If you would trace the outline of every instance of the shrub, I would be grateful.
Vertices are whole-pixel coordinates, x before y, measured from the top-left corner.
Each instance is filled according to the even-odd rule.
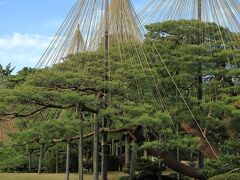
[[[123,176],[118,179],[120,180],[129,180],[129,176]]]
[[[207,178],[210,178],[220,174],[223,174],[231,172],[232,173],[240,173],[240,168],[239,170],[240,162],[240,158],[239,156],[231,155],[223,155],[217,160],[208,160],[205,167],[203,171],[203,175]]]

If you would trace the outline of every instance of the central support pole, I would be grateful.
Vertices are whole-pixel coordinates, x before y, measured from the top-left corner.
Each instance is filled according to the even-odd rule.
[[[198,20],[200,20],[201,22],[202,18],[202,0],[198,0]]]
[[[198,64],[198,68],[197,72],[198,72],[197,80],[198,84],[197,91],[197,97],[200,103],[203,99],[203,93],[202,82],[203,84],[202,75],[202,64],[200,61]],[[199,168],[203,168],[204,166],[204,157],[203,153],[199,151],[198,154],[198,164]],[[198,0],[198,20],[201,21],[202,21],[202,0]],[[199,36],[198,44],[199,46],[202,42],[201,41],[200,33]]]
[[[109,66],[108,62],[109,58],[109,0],[105,0],[105,16],[106,20],[105,25],[105,34],[104,38],[105,40],[105,44],[104,63],[104,82],[108,81],[109,79],[108,74],[109,70]],[[101,164],[102,176],[102,180],[107,180],[107,143],[108,137],[106,133],[105,132],[102,136],[102,159]],[[106,110],[107,107],[108,95],[106,89],[106,85],[104,88],[104,103],[103,105]],[[102,123],[102,127],[105,128],[107,127],[107,121],[108,121],[106,117],[103,117]]]

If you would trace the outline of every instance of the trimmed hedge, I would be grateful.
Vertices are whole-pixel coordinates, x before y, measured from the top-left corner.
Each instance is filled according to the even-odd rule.
[[[231,174],[224,174],[216,176],[213,177],[208,180],[240,180],[240,174],[238,173],[233,173]]]
[[[123,176],[118,179],[120,180],[129,180],[129,176]]]

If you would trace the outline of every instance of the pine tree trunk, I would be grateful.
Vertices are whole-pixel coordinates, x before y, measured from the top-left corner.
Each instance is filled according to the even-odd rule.
[[[99,176],[98,171],[98,152],[99,136],[99,127],[98,122],[96,118],[96,114],[94,114],[94,133],[93,148],[93,180],[97,180],[99,179],[98,174]]]
[[[158,157],[156,158],[161,158],[163,159],[163,163],[168,167],[174,170],[175,171],[192,178],[199,179],[204,179],[201,174],[199,170],[193,167],[182,164],[178,162],[174,159],[174,155],[172,153],[168,152],[163,152],[159,150],[155,149],[156,150],[152,149],[154,150],[148,150],[148,154],[151,156]]]
[[[200,169],[204,168],[205,160],[204,162],[205,157],[204,159],[204,154],[200,151],[198,151],[198,166]]]
[[[43,146],[41,143],[40,147],[39,156],[38,170],[38,174],[41,174],[42,167],[42,163],[43,151]]]
[[[66,180],[69,180],[69,177],[70,173],[69,175],[70,161],[70,141],[67,142],[67,146],[66,161]]]
[[[220,155],[220,153],[219,148],[212,144],[211,145],[214,150],[214,153],[212,150],[209,145],[206,141],[202,134],[198,128],[195,124],[190,124],[182,123],[181,126],[186,132],[194,136],[194,137],[198,137],[199,139],[198,143],[198,147],[199,151],[201,151],[204,155],[210,159],[217,159],[216,155]]]

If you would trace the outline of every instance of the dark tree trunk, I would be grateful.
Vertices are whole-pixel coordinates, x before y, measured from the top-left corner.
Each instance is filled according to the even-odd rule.
[[[204,169],[205,163],[204,158],[205,160],[204,154],[200,151],[198,151],[198,168],[202,169],[203,167]]]
[[[157,157],[161,159],[163,159],[163,163],[168,167],[172,169],[177,172],[192,178],[203,180],[206,179],[202,176],[201,175],[200,170],[197,169],[193,167],[188,166],[184,164],[177,162],[177,160],[173,158],[175,156],[169,152],[162,152],[159,150],[148,150],[148,154],[152,156]]]

